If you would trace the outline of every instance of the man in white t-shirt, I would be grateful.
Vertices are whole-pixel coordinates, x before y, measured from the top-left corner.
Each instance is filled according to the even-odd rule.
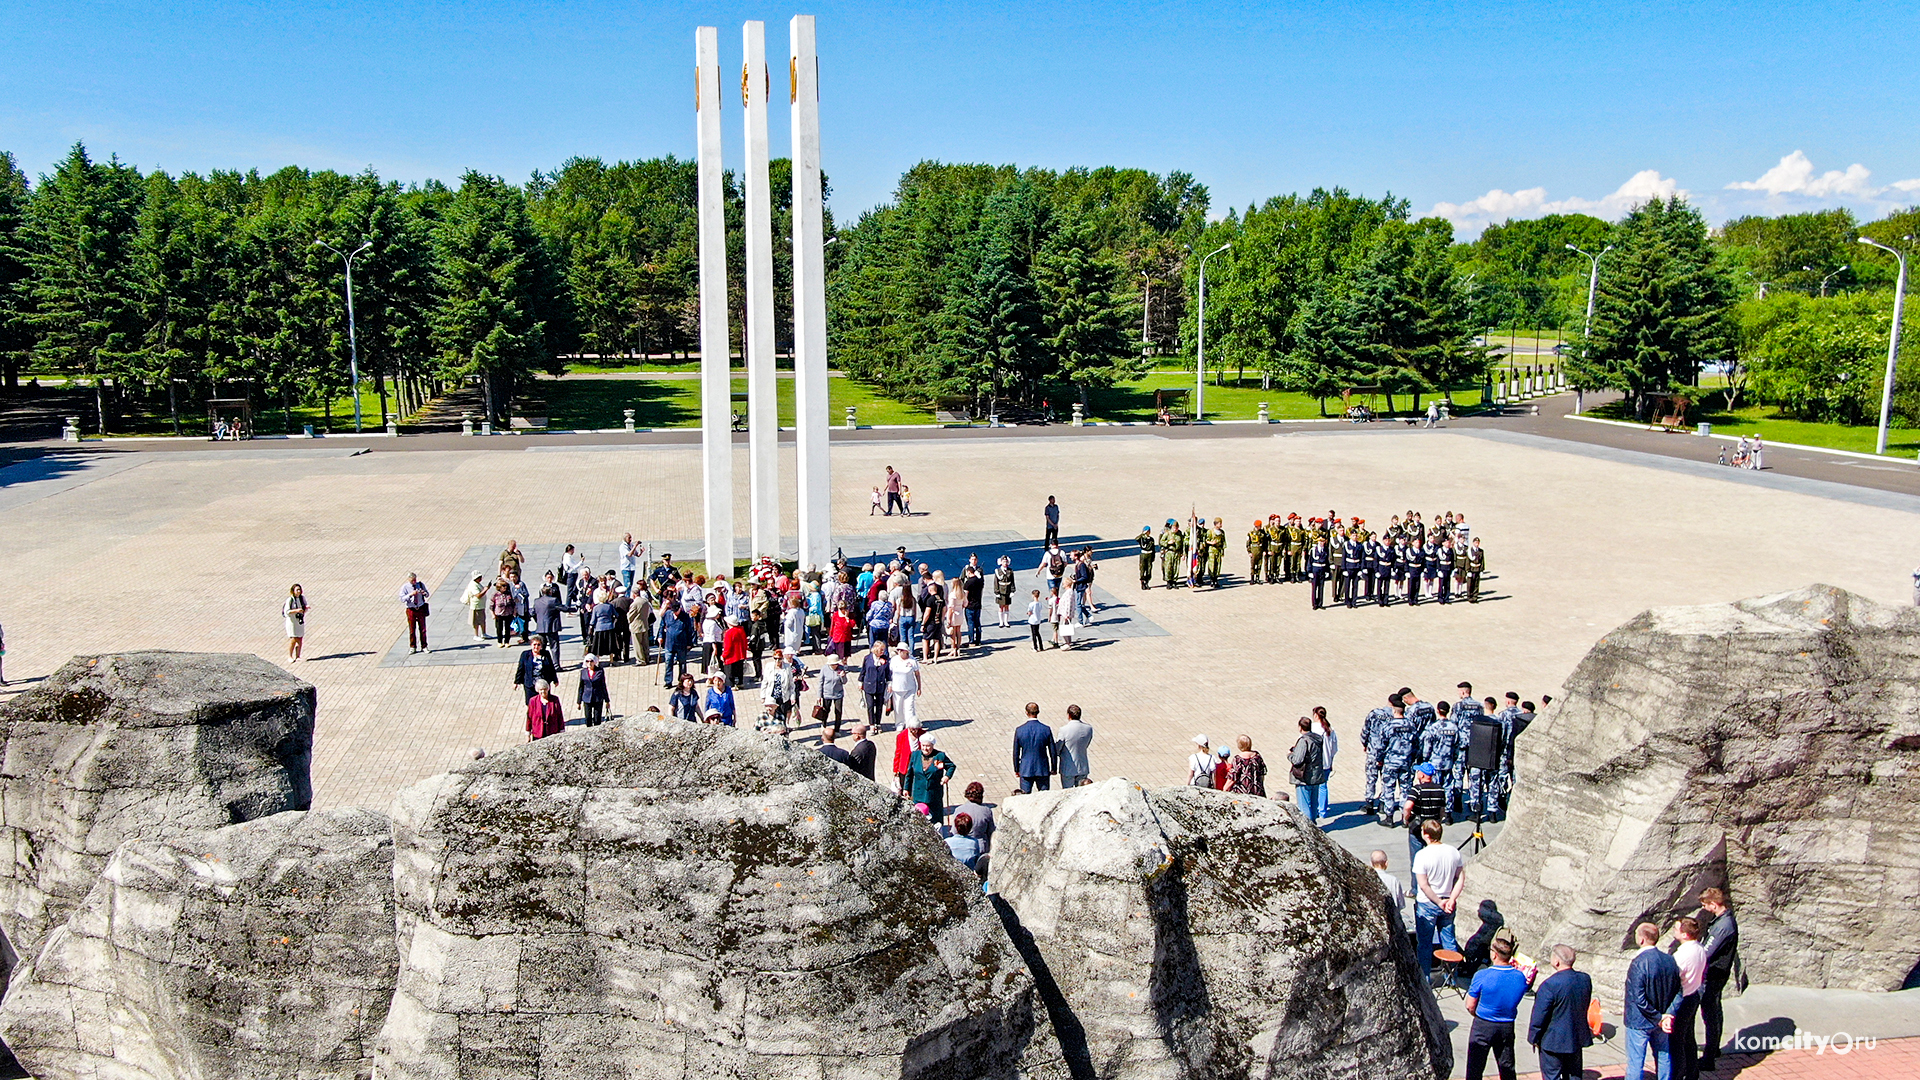
[[[1414,857],[1412,878],[1415,892],[1416,949],[1423,977],[1430,974],[1436,935],[1440,946],[1448,950],[1458,952],[1458,945],[1454,930],[1455,909],[1464,886],[1464,862],[1459,850],[1443,842],[1443,829],[1439,820],[1429,820],[1422,825],[1421,834],[1427,845]]]
[[[1671,951],[1681,979],[1682,1004],[1675,1013],[1670,1039],[1671,1071],[1675,1080],[1694,1080],[1698,1075],[1698,1049],[1694,1020],[1699,1010],[1707,967],[1706,951],[1699,940],[1701,933],[1698,921],[1692,917],[1680,917],[1673,926],[1675,944]]]
[[[1404,911],[1407,898],[1407,887],[1399,878],[1388,870],[1388,856],[1382,849],[1371,852],[1370,863],[1380,880],[1385,891],[1389,907],[1404,920]]]
[[[890,666],[890,678],[889,689],[896,724],[905,727],[912,727],[917,717],[917,698],[920,688],[918,662],[913,659],[912,652],[903,644],[896,649],[896,655]]]

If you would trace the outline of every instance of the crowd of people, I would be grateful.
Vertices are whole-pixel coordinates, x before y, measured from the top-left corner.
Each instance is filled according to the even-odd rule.
[[[1385,527],[1373,532],[1362,517],[1342,518],[1330,510],[1325,517],[1303,518],[1297,513],[1254,521],[1246,537],[1249,584],[1308,583],[1311,608],[1326,607],[1330,586],[1332,603],[1355,607],[1362,603],[1384,606],[1399,600],[1416,607],[1424,597],[1446,604],[1459,595],[1478,603],[1487,566],[1482,539],[1472,536],[1464,515],[1451,512],[1436,514],[1430,522],[1414,511],[1392,517]],[[1220,588],[1227,537],[1223,519],[1215,517],[1210,525],[1195,512],[1185,523],[1169,517],[1157,537],[1148,525],[1137,536],[1140,588],[1151,589],[1157,559],[1164,588]]]
[[[1519,950],[1515,935],[1491,900],[1480,903],[1480,929],[1463,945],[1454,932],[1455,915],[1467,882],[1462,852],[1444,841],[1441,820],[1429,817],[1418,824],[1423,844],[1413,863],[1410,886],[1388,870],[1386,852],[1374,850],[1370,861],[1397,916],[1410,898],[1414,906],[1416,953],[1423,975],[1431,979],[1436,961],[1448,964],[1447,980],[1468,979],[1464,1004],[1471,1017],[1465,1069],[1467,1080],[1482,1080],[1490,1059],[1503,1080],[1515,1080],[1520,1007],[1530,989],[1534,997],[1525,1043],[1537,1052],[1542,1080],[1576,1080],[1584,1075],[1584,1052],[1602,1030],[1590,976],[1576,970],[1577,950],[1557,943],[1546,950],[1550,972]],[[1659,924],[1642,921],[1634,930],[1635,953],[1625,978],[1623,1001],[1627,1077],[1640,1077],[1649,1062],[1661,1080],[1694,1080],[1715,1066],[1724,1031],[1722,996],[1727,985],[1738,979],[1738,927],[1723,889],[1709,886],[1697,894],[1698,912],[1672,920],[1664,947]]]
[[[1503,702],[1493,697],[1476,698],[1471,682],[1457,683],[1455,701],[1426,702],[1408,686],[1388,696],[1386,705],[1370,710],[1362,724],[1362,746],[1366,756],[1362,812],[1376,815],[1383,826],[1415,820],[1406,809],[1419,796],[1445,824],[1466,818],[1498,820],[1504,813],[1514,786],[1514,744],[1535,718],[1536,705],[1508,691]],[[1434,787],[1435,791],[1421,793],[1422,785]],[[1480,724],[1476,749],[1476,722]]]

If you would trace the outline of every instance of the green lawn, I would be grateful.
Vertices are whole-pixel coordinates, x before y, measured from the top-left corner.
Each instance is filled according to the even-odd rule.
[[[1780,415],[1773,405],[1747,406],[1730,412],[1723,409],[1696,412],[1694,421],[1710,423],[1715,434],[1740,436],[1757,434],[1767,442],[1798,444],[1873,454],[1877,438],[1877,428],[1872,425],[1846,425],[1801,421]],[[1920,451],[1920,430],[1905,428],[1889,428],[1888,456],[1915,457]],[[1589,411],[1595,415],[1612,419],[1627,419],[1622,403],[1612,402]]]
[[[609,429],[623,426],[625,409],[634,408],[637,428],[697,427],[701,416],[698,380],[621,380],[570,379],[539,382],[536,387],[545,400],[549,427],[557,429]],[[875,389],[852,380],[838,377],[828,379],[830,424],[842,426],[847,405],[856,406],[858,423],[864,425],[933,424],[932,413],[881,396]],[[795,425],[792,378],[776,380],[777,405],[782,426]],[[748,390],[744,376],[732,379],[732,393],[743,394]],[[745,413],[746,401],[735,401],[734,411]]]
[[[1206,418],[1218,420],[1256,420],[1260,402],[1268,402],[1272,419],[1302,419],[1339,414],[1341,402],[1336,398],[1325,401],[1326,413],[1321,412],[1321,402],[1306,394],[1276,390],[1262,390],[1257,375],[1238,383],[1229,376],[1223,385],[1207,384],[1205,395]],[[1192,390],[1194,384],[1192,374],[1154,373],[1138,381],[1091,392],[1088,418],[1105,421],[1150,421],[1155,418],[1154,391],[1161,388]],[[1478,407],[1481,397],[1479,389],[1453,391],[1452,398],[1456,408]],[[1063,420],[1071,415],[1071,397],[1054,403],[1055,414]],[[1411,396],[1395,395],[1394,405],[1401,413],[1412,410]],[[1385,412],[1384,397],[1376,402],[1376,409]]]
[[[601,360],[571,360],[565,367],[565,372],[587,374],[606,373],[665,372],[697,372],[700,367],[699,359],[679,360],[650,360],[645,362],[619,357],[611,357]]]
[[[304,425],[312,425],[317,433],[326,433],[327,427],[324,410],[319,406],[295,405],[291,410],[291,429],[287,423],[287,416],[277,401],[267,402],[256,400],[254,415],[255,434],[274,435],[302,432]],[[128,410],[111,421],[113,435],[174,435],[173,426],[163,398],[138,412],[136,403],[126,402]],[[180,402],[181,436],[204,437],[209,434],[205,401]],[[363,430],[380,431],[383,427],[379,396],[368,381],[363,380],[361,398]],[[352,396],[343,393],[332,402],[332,432],[342,434],[353,432]],[[91,434],[96,419],[83,416],[83,427]],[[389,408],[398,408],[395,399],[389,395]]]

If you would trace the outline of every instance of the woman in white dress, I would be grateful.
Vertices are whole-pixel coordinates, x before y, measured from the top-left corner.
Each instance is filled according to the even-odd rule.
[[[301,659],[304,635],[304,620],[311,607],[304,595],[302,586],[296,583],[291,586],[288,598],[283,606],[286,633],[289,639],[288,648],[289,662],[295,662]]]

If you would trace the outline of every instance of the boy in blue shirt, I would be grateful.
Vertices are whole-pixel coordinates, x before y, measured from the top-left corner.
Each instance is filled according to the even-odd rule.
[[[946,845],[956,860],[969,869],[978,872],[978,864],[981,854],[981,846],[978,840],[971,835],[973,823],[971,816],[964,812],[956,814],[952,821],[952,832],[945,840]]]
[[[1501,1080],[1514,1080],[1515,1021],[1519,1004],[1527,990],[1528,978],[1510,963],[1514,947],[1503,938],[1495,938],[1490,945],[1491,966],[1476,973],[1469,987],[1466,1008],[1474,1018],[1468,1042],[1466,1080],[1481,1080],[1490,1051],[1496,1062]]]

